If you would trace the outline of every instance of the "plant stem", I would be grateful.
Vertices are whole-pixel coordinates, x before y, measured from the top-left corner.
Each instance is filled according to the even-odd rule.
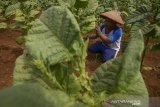
[[[141,64],[140,68],[140,72],[142,72],[143,64],[144,59],[147,49],[148,44],[150,39],[150,36],[147,36],[147,38],[145,42],[145,46],[144,50],[142,54]]]

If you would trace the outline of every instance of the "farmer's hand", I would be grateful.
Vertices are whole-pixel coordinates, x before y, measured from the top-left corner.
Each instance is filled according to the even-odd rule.
[[[96,32],[98,36],[100,36],[102,32],[101,31],[99,26],[96,26]]]
[[[90,39],[96,39],[98,36],[96,34],[92,34],[90,35],[86,35],[83,37],[85,40]]]
[[[89,39],[90,38],[89,35],[86,35],[82,38],[85,40]]]

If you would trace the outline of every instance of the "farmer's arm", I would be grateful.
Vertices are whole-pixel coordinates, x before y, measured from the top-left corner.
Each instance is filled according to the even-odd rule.
[[[87,39],[87,38],[91,39],[95,39],[99,37],[97,33],[97,32],[91,35],[87,35],[83,38]],[[101,25],[101,27],[105,25],[101,24],[100,27]],[[96,27],[96,29],[97,29],[97,28]]]
[[[95,39],[99,36],[97,34],[93,34],[91,35],[87,35],[83,38],[85,39],[89,38],[90,39]]]
[[[97,27],[96,30],[98,35],[101,39],[103,41],[107,44],[113,43],[114,42],[118,40],[122,35],[122,31],[123,30],[119,29],[114,32],[114,34],[110,35],[110,37],[109,38],[100,31],[99,27]]]
[[[111,43],[110,39],[106,36],[104,34],[100,33],[101,34],[98,34],[102,41],[103,41],[107,44],[110,44]]]
[[[107,44],[110,44],[111,43],[110,39],[101,32],[99,27],[96,28],[97,34],[101,39],[103,41]]]

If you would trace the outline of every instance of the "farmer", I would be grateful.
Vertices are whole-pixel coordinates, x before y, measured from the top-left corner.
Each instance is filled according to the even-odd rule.
[[[97,53],[101,53],[102,55],[102,61],[104,61],[104,62],[109,60],[115,57],[120,48],[120,43],[122,35],[122,31],[121,27],[124,23],[118,11],[114,10],[111,11],[99,14],[101,15],[99,16],[105,19],[105,23],[100,25],[96,27],[96,37],[99,37],[101,40],[97,42],[96,43],[89,46],[88,49],[89,52]],[[96,38],[90,35],[91,37],[88,38]]]

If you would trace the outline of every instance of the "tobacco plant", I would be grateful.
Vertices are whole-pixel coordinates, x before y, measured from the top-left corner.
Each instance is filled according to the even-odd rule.
[[[1,0],[0,3],[0,13],[1,15],[0,20],[5,19],[5,16],[3,14],[9,5],[11,5],[11,1],[7,1],[9,0],[5,1],[7,0]]]
[[[142,58],[141,64],[141,68],[142,68],[143,60],[145,56],[146,51],[148,50],[149,44],[151,38],[155,39],[159,39],[160,37],[160,8],[159,10],[160,6],[160,1],[158,0],[150,0],[147,5],[145,5],[140,7],[128,17],[126,21],[128,22],[126,23],[130,23],[132,24],[132,28],[131,33],[134,33],[138,31],[139,30],[141,30],[143,34],[146,39],[145,43],[145,47]],[[156,43],[151,46],[150,45],[151,49],[155,50],[160,49],[159,46],[160,48],[160,43]]]
[[[3,22],[7,19],[4,14],[5,11],[9,4],[10,6],[11,2],[12,1],[1,0],[0,3],[0,30],[3,29],[4,29],[8,28],[8,24],[5,22]]]
[[[77,100],[90,105],[95,106],[100,103],[94,101],[94,94],[92,91],[90,84],[90,80],[86,72],[85,71],[85,65],[86,47],[87,45],[83,42],[79,27],[73,15],[70,11],[63,7],[54,7],[49,9],[41,15],[40,19],[36,20],[32,28],[28,33],[28,35],[26,39],[27,53],[26,52],[27,57],[23,56],[22,55],[18,62],[22,62],[24,58],[24,63],[29,66],[30,65],[26,63],[31,63],[31,67],[30,67],[25,70],[29,70],[32,73],[36,73],[35,76],[37,79],[43,81],[42,83],[45,83],[47,87],[51,88],[52,89],[57,89],[61,90],[65,92],[72,97],[73,97]],[[19,78],[23,77],[22,76],[22,75],[15,75],[15,83],[20,82],[26,82],[24,81],[19,81]],[[39,47],[39,48],[36,46],[44,45],[44,47],[43,48]],[[29,81],[31,79],[35,80],[32,78],[27,78],[29,83]],[[17,70],[19,70],[18,68],[14,68],[17,69],[15,73],[19,73]],[[21,64],[17,64],[21,67],[23,65]],[[74,75],[75,72],[78,76]],[[38,29],[39,33],[37,31]],[[43,51],[46,50],[46,52]],[[41,41],[38,40],[43,40]],[[35,45],[32,44],[37,44]]]
[[[5,10],[5,15],[6,17],[10,17],[14,15],[16,17],[13,20],[17,21],[11,25],[11,28],[17,28],[21,29],[26,35],[27,32],[31,27],[36,17],[36,15],[41,11],[38,8],[38,4],[37,6],[36,2],[30,1],[18,1],[13,4],[7,7],[6,12]]]

